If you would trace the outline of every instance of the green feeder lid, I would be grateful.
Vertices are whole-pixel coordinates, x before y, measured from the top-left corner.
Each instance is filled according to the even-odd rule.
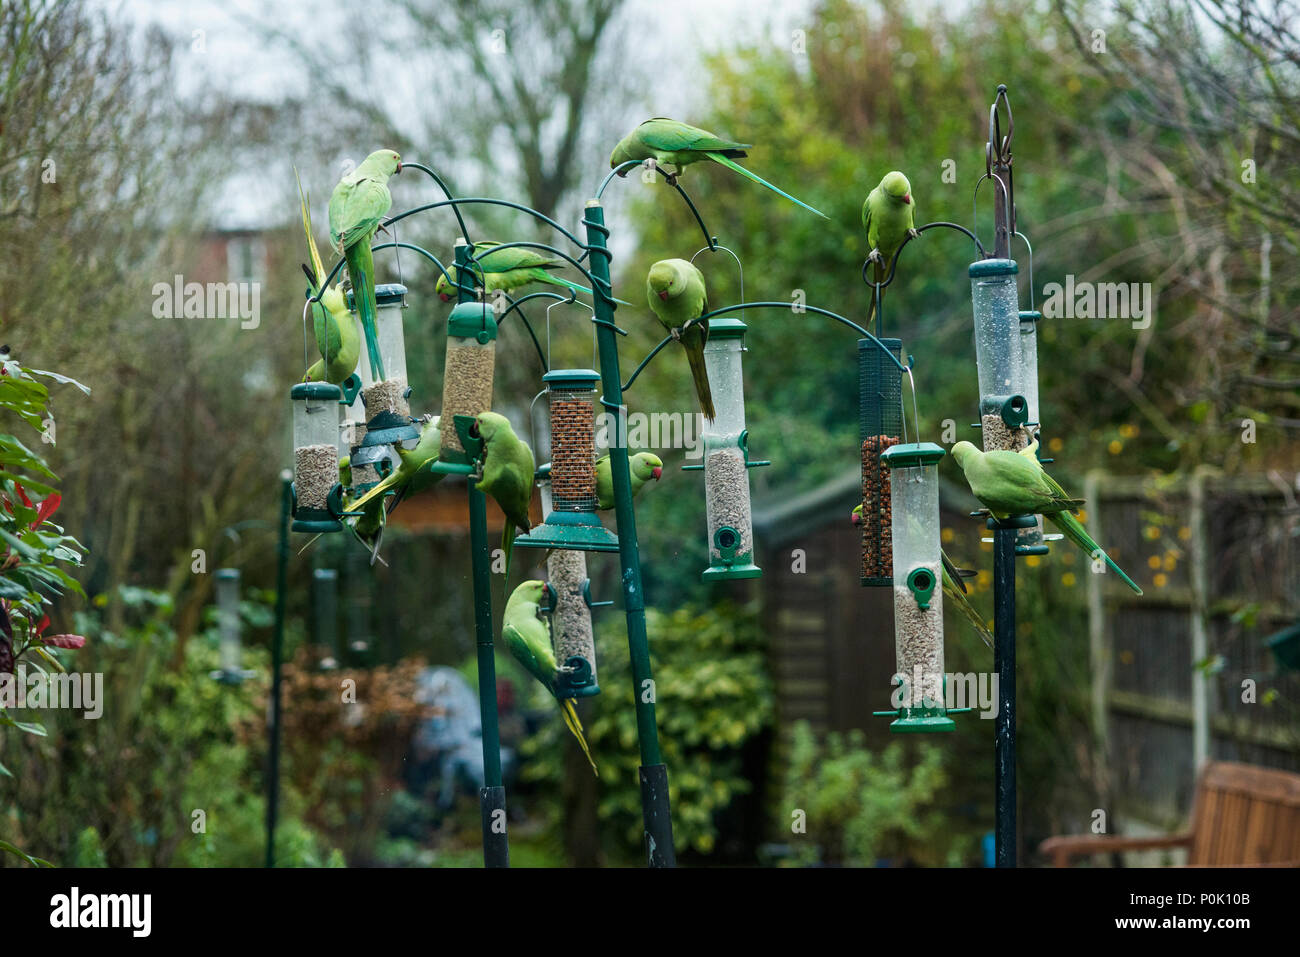
[[[543,375],[542,380],[550,390],[594,390],[596,383],[600,381],[601,375],[593,369],[564,369],[553,370]]]
[[[482,302],[462,302],[454,306],[448,318],[448,331],[450,336],[461,338],[472,338],[484,344],[497,338],[497,325],[493,308],[490,304]]]
[[[978,261],[971,264],[968,271],[970,278],[987,278],[1014,275],[1018,273],[1018,265],[1014,260],[993,258]]]
[[[407,288],[400,283],[378,284],[375,291],[376,304],[380,306],[400,303],[407,292]],[[346,302],[350,311],[355,309],[355,295],[353,290],[349,289],[346,294]]]
[[[237,580],[241,577],[239,569],[233,568],[220,568],[215,571],[214,575],[217,580]]]
[[[917,467],[935,464],[946,455],[945,449],[934,443],[927,442],[895,445],[881,454],[879,458],[891,468]]]
[[[341,397],[342,393],[338,386],[325,382],[301,382],[292,386],[290,394],[291,400],[301,400],[314,399],[338,401]]]
[[[748,327],[746,323],[741,320],[730,317],[722,317],[708,320],[708,334],[710,339],[743,338]]]

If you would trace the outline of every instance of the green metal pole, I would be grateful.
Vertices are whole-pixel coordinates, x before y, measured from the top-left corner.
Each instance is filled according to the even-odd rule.
[[[274,839],[278,813],[281,712],[281,673],[286,606],[287,572],[289,557],[289,528],[292,506],[292,474],[286,470],[281,476],[282,489],[277,561],[277,579],[272,648],[272,680],[267,779],[265,868],[275,867]]]
[[[487,534],[485,493],[477,489],[472,476],[467,479],[470,529],[473,596],[484,768],[484,785],[480,790],[480,800],[485,868],[509,867],[506,803],[501,770],[491,595],[491,557]],[[457,276],[467,279],[472,275],[470,260],[472,248],[463,243],[456,246]],[[472,301],[472,293],[465,288],[458,293],[459,302]],[[451,428],[453,423],[445,423],[444,427]]]
[[[655,687],[652,675],[645,618],[645,609],[627,445],[627,428],[623,402],[609,265],[611,258],[606,242],[608,234],[600,201],[589,200],[584,218],[594,290],[595,318],[605,408],[616,413],[614,436],[609,451],[619,534],[619,548],[629,649],[634,681],[634,694],[641,762],[640,777],[647,858],[650,867],[675,867],[667,772],[660,754],[655,709]]]

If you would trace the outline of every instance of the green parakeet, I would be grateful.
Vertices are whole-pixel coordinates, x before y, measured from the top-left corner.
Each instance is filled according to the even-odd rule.
[[[652,157],[658,165],[672,164],[677,168],[666,176],[672,184],[686,165],[708,159],[736,172],[823,218],[830,218],[813,207],[784,192],[733,161],[745,157],[751,145],[721,139],[711,132],[664,117],[656,117],[643,122],[621,140],[612,151],[610,162],[611,169],[629,161],[643,161]]]
[[[355,537],[371,551],[371,564],[377,559],[387,516],[407,497],[431,487],[442,479],[443,474],[431,472],[426,466],[438,460],[441,441],[439,417],[429,417],[424,423],[416,446],[409,450],[397,446],[398,466],[376,485],[354,501],[345,503],[345,510],[352,512],[359,511],[363,513],[352,520],[350,528]],[[385,494],[391,491],[394,495],[386,501]]]
[[[891,171],[884,176],[879,184],[870,192],[863,205],[862,218],[871,250],[868,258],[875,263],[875,282],[881,282],[885,279],[893,257],[906,238],[917,235],[914,225],[915,208],[908,179],[901,171]],[[874,294],[866,325],[869,327],[875,311]]]
[[[983,619],[966,597],[967,590],[962,578],[974,572],[961,572],[941,549],[942,583],[943,593],[969,622],[986,645],[992,648],[993,637]],[[853,509],[851,520],[855,526],[861,524],[862,504]]]
[[[597,776],[598,771],[588,746],[572,698],[558,698],[556,680],[559,671],[551,641],[549,622],[538,616],[545,583],[539,580],[530,580],[521,583],[513,592],[507,602],[503,617],[502,637],[514,658],[556,698],[567,726],[578,742]]]
[[[304,381],[324,381],[337,385],[342,384],[355,370],[359,356],[360,340],[359,332],[349,313],[341,286],[337,284],[321,292],[320,283],[327,274],[320,256],[313,233],[308,199],[298,179],[302,218],[309,252],[310,264],[303,264],[302,268],[308,279],[310,292],[313,297],[319,296],[319,301],[311,304],[314,338],[321,358],[308,369],[304,376]]]
[[[629,462],[632,494],[634,498],[649,481],[661,478],[663,463],[659,457],[650,452],[641,452],[629,457]],[[613,508],[615,503],[610,458],[608,454],[598,458],[595,464],[596,485],[599,510],[607,510]]]
[[[963,471],[973,493],[995,518],[1037,513],[1049,520],[1074,544],[1091,557],[1101,557],[1137,595],[1143,591],[1095,542],[1072,513],[1084,504],[1082,500],[1072,499],[1052,477],[1046,473],[1037,459],[1028,449],[1015,452],[1000,450],[984,453],[966,440],[955,444],[951,453]]]
[[[690,262],[680,259],[669,259],[653,263],[647,277],[647,299],[650,307],[665,327],[682,345],[686,352],[699,402],[704,415],[711,421],[716,416],[703,351],[708,337],[708,322],[696,321],[708,311],[707,294],[702,273]]]
[[[507,292],[532,283],[543,283],[590,295],[592,290],[584,286],[550,274],[551,270],[563,268],[566,263],[561,259],[548,256],[541,251],[525,247],[510,247],[496,251],[487,252],[478,262],[483,271],[483,281],[486,293],[490,294],[498,290]],[[447,274],[438,276],[435,291],[444,302],[457,298],[457,271],[455,265],[448,265]],[[502,244],[494,241],[481,241],[472,247],[475,256]]]
[[[472,437],[482,438],[484,445],[482,464],[482,476],[476,487],[495,500],[506,516],[502,545],[505,561],[505,572],[508,581],[512,545],[518,528],[526,533],[530,530],[529,505],[532,494],[535,461],[531,448],[517,436],[504,416],[490,411],[479,415],[469,431]]]
[[[328,208],[331,244],[344,255],[354,295],[369,338],[374,337],[369,306],[363,308],[363,303],[373,303],[375,291],[374,268],[370,241],[393,203],[387,184],[389,177],[401,169],[400,154],[386,149],[374,152],[350,173],[343,177],[333,190]],[[379,364],[378,354],[371,352],[372,363]]]

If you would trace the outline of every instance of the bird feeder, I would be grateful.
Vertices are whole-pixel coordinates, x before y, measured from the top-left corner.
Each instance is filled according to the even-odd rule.
[[[360,442],[359,464],[367,467],[383,456],[382,447],[403,444],[412,448],[421,435],[412,422],[408,400],[410,392],[408,383],[402,312],[406,287],[400,284],[384,284],[376,287],[376,343],[381,366],[370,370],[373,381],[362,387],[360,394],[364,404],[366,424],[364,436]]]
[[[312,585],[313,611],[313,643],[319,651],[319,666],[323,671],[337,668],[339,664],[337,613],[338,572],[334,569],[318,568],[313,570]]]
[[[441,416],[444,423],[452,423],[456,415],[475,416],[490,410],[492,405],[497,325],[492,307],[484,302],[462,302],[453,307],[449,316]],[[440,457],[443,461],[465,463],[465,451],[455,428],[445,427],[441,431]]]
[[[1018,267],[1012,259],[987,259],[973,263],[969,268],[972,290],[977,365],[980,397],[979,411],[984,452],[999,450],[1017,451],[1029,445],[1029,431],[1024,427],[1029,418],[1025,388],[1016,279]]]
[[[220,568],[214,572],[218,635],[219,668],[211,673],[212,678],[226,684],[238,684],[246,677],[250,677],[255,673],[243,671],[242,666],[241,622],[239,605],[241,572],[234,568]]]
[[[556,695],[561,698],[594,696],[601,692],[597,682],[595,649],[586,561],[584,551],[557,549],[551,552],[547,560],[547,582],[551,601],[551,634],[556,661],[560,669],[556,679]]]
[[[902,676],[907,692],[890,727],[893,732],[933,732],[954,730],[955,724],[945,711],[942,580],[938,462],[944,457],[944,449],[932,443],[897,444],[880,455],[888,469],[892,506],[893,576],[897,674]]]
[[[1020,383],[1026,402],[1026,430],[1031,438],[1038,438],[1041,442],[1039,409],[1036,330],[1038,321],[1043,317],[1040,311],[1023,310],[1018,313],[1020,341]],[[1034,526],[1017,530],[1017,551],[1021,554],[1039,554],[1048,551],[1044,545],[1043,520],[1040,514],[1036,519]]]
[[[293,385],[290,395],[293,405],[293,439],[295,452],[293,530],[305,532],[332,532],[342,530],[339,522],[341,490],[338,479],[341,392],[338,386],[323,382],[307,382]]]
[[[705,419],[702,431],[706,497],[706,513],[710,565],[702,574],[703,581],[712,581],[761,577],[762,571],[753,561],[753,534],[748,469],[768,462],[750,462],[745,419],[742,362],[746,324],[736,319],[724,317],[709,321],[709,337],[704,349],[706,368],[715,405],[716,417],[711,421]]]
[[[550,443],[552,460],[549,467],[550,511],[544,511],[544,523],[514,540],[516,546],[617,552],[619,538],[603,526],[596,513],[599,504],[596,487],[594,443],[595,431],[596,387],[601,375],[590,369],[552,370],[544,375],[550,414]]]
[[[892,556],[891,491],[881,454],[899,443],[902,432],[901,370],[889,356],[901,361],[901,340],[894,338],[876,339],[859,339],[860,427],[862,474],[862,566],[861,583],[865,586],[887,586],[893,583]]]

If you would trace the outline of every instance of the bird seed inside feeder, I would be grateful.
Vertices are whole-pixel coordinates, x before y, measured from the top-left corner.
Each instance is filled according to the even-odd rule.
[[[868,579],[892,579],[892,498],[889,470],[880,459],[881,453],[900,442],[898,438],[884,435],[867,437],[862,444],[862,510],[861,517],[862,539],[862,577]]]
[[[355,465],[356,454],[360,449],[367,432],[365,423],[348,423],[356,428],[353,433],[353,444],[350,449],[351,474],[352,488],[376,484],[381,480],[375,465]]]
[[[373,420],[379,413],[390,412],[404,419],[410,419],[409,403],[406,396],[407,390],[407,379],[403,377],[395,377],[373,384],[361,392],[368,419]]]
[[[752,537],[750,496],[747,469],[741,449],[733,446],[720,449],[709,454],[705,462],[706,506],[711,561],[718,562],[723,558],[715,536],[719,528],[730,527],[740,534],[740,541],[734,552],[734,559],[750,556],[753,548]]]
[[[556,392],[550,398],[552,468],[551,473],[553,507],[563,510],[594,510],[597,505],[594,465],[594,432],[593,403],[586,392],[580,394]]]
[[[325,509],[330,489],[338,482],[338,450],[335,444],[319,444],[295,448],[295,488],[298,504],[304,508]]]
[[[942,680],[944,666],[942,589],[937,583],[941,581],[941,573],[939,564],[926,563],[916,567],[928,568],[937,585],[930,596],[928,609],[920,608],[911,589],[906,584],[894,586],[894,596],[897,670],[906,676],[912,694],[911,707],[922,706],[921,695],[933,699],[940,697],[943,689]],[[921,688],[914,688],[916,666],[920,666]]]
[[[442,450],[464,451],[453,424],[455,415],[476,416],[491,409],[495,355],[495,342],[481,344],[473,340],[457,338],[449,339],[446,352],[443,399],[441,415],[445,426],[441,431]]]
[[[1028,447],[1030,440],[1029,430],[1023,427],[1008,428],[1000,413],[994,412],[981,415],[983,451],[988,452],[997,450],[1018,451]]]
[[[596,665],[593,629],[590,610],[583,596],[583,584],[588,579],[585,553],[581,551],[555,550],[550,553],[547,562],[547,579],[557,596],[555,609],[552,615],[552,637],[557,663],[562,666],[570,657],[580,656],[590,664],[592,683],[596,682]]]

